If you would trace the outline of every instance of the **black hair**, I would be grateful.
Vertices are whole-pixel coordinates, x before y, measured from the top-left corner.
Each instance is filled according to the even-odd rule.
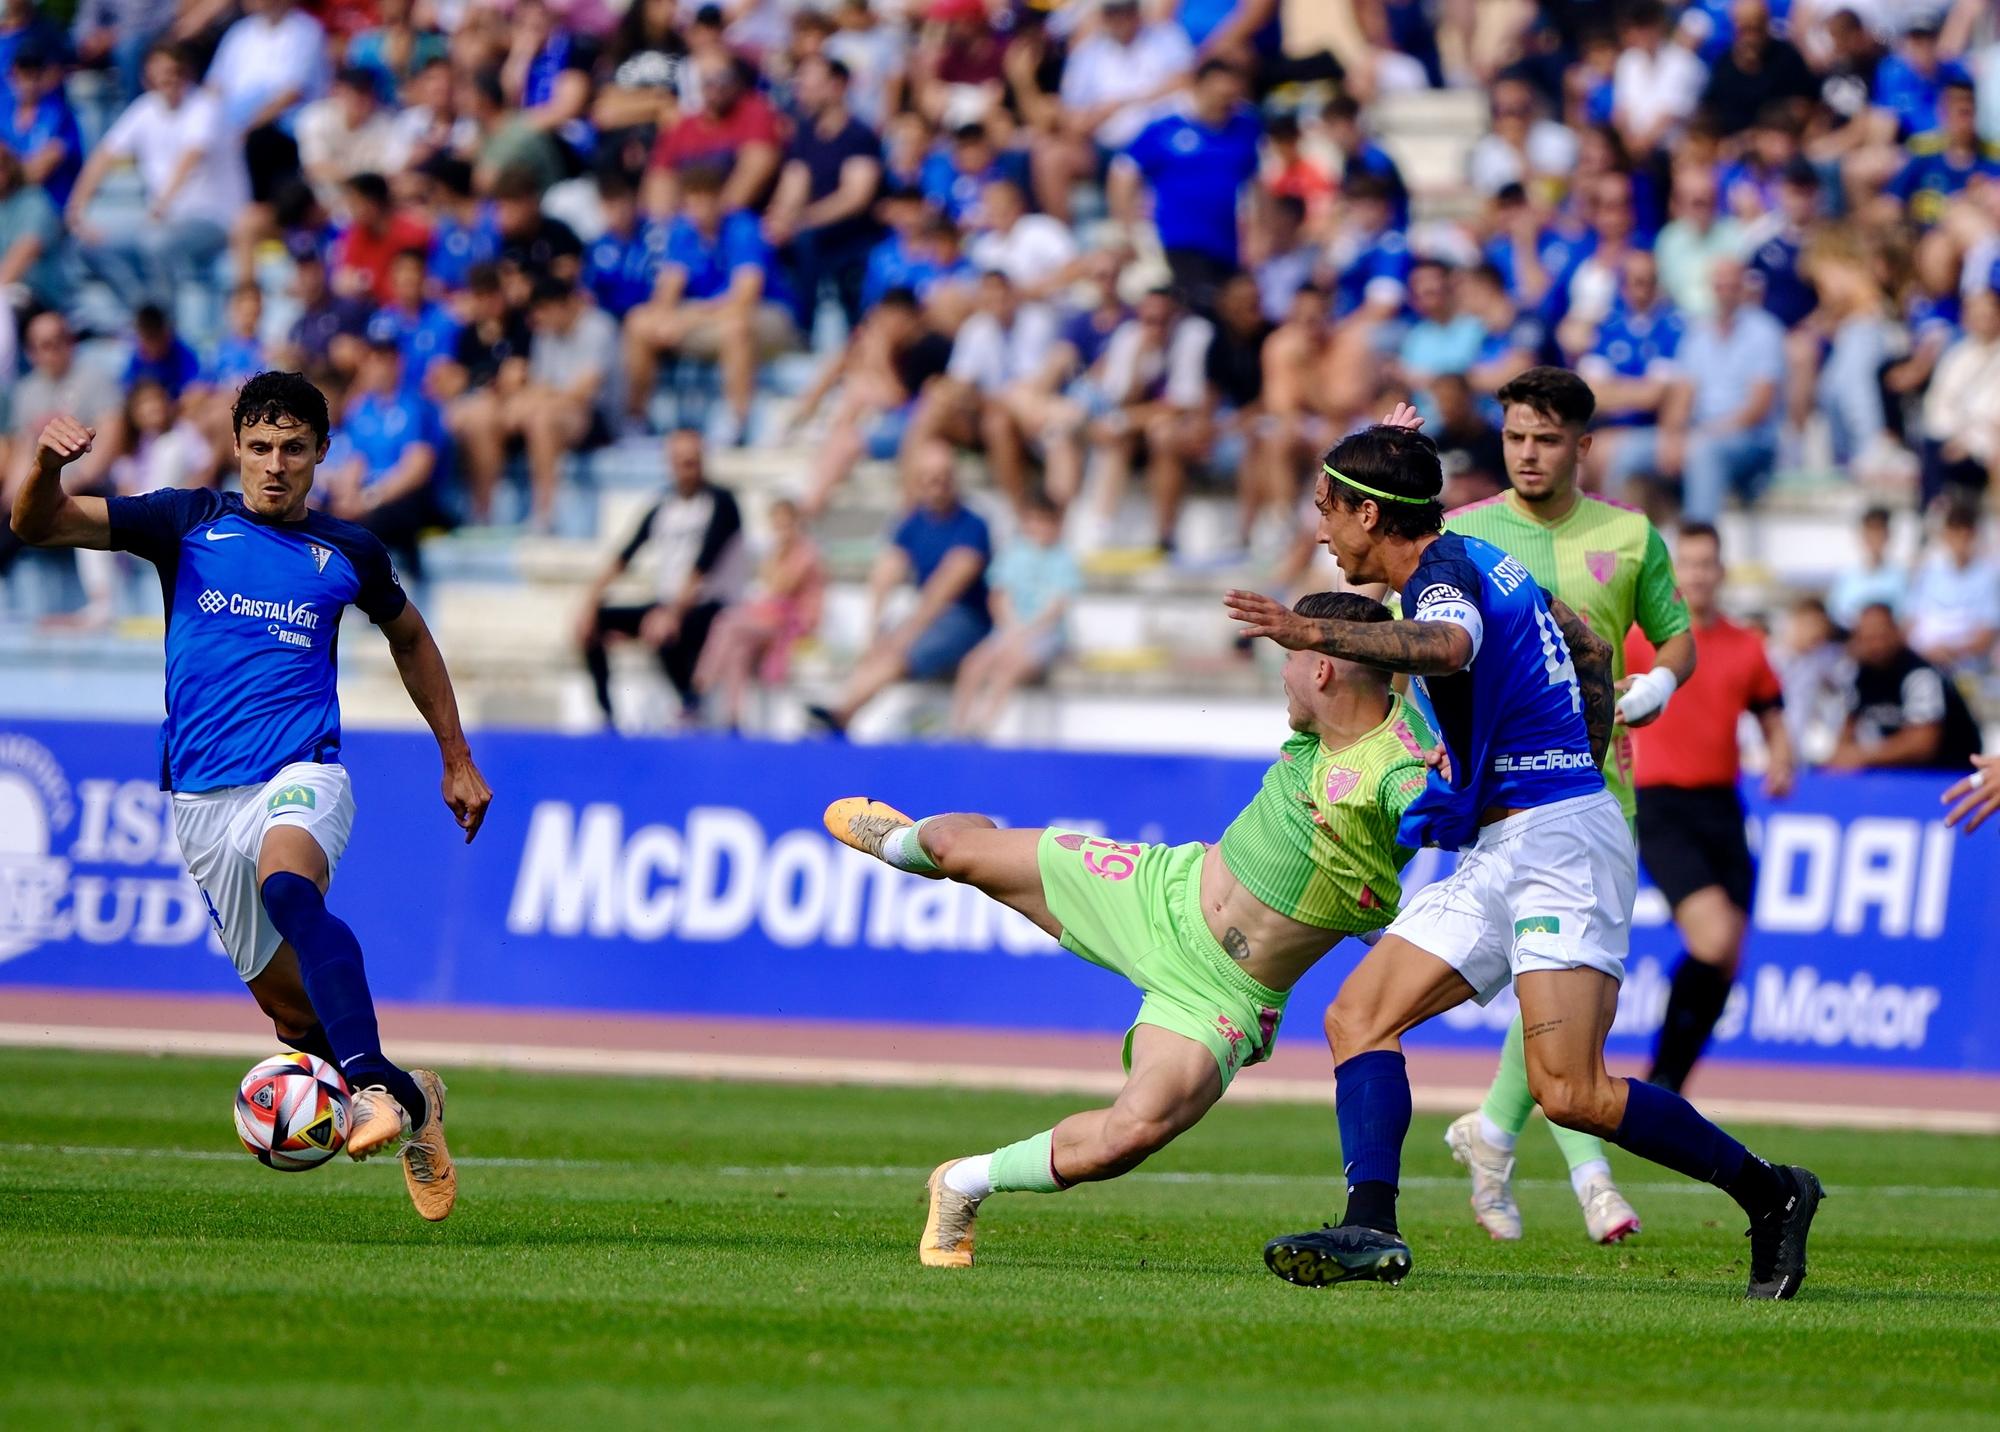
[[[1719,556],[1722,548],[1720,532],[1714,524],[1704,521],[1684,521],[1679,526],[1678,537],[1683,540],[1691,537],[1698,538],[1705,538],[1713,543]]]
[[[428,253],[424,248],[411,246],[398,249],[390,257],[390,263],[407,262],[414,262],[421,267],[427,267],[429,259]]]
[[[1497,266],[1489,261],[1482,261],[1466,271],[1469,277],[1504,291],[1508,286],[1505,276]]]
[[[1668,12],[1663,0],[1634,0],[1626,8],[1622,18],[1625,25],[1634,27],[1663,28],[1668,24]]]
[[[239,392],[231,411],[232,431],[239,437],[245,427],[262,423],[303,425],[311,429],[317,442],[324,443],[330,432],[330,420],[326,396],[300,372],[271,370],[259,373],[247,380]]]
[[[1977,502],[1959,494],[1955,494],[1947,500],[1942,517],[1942,527],[1947,530],[1977,530],[1981,515]]]
[[[1442,531],[1444,509],[1438,499],[1444,483],[1437,446],[1428,436],[1408,428],[1376,424],[1344,439],[1323,455],[1322,466],[1340,472],[1346,481],[1327,476],[1329,499],[1347,510],[1355,510],[1364,502],[1375,501],[1379,514],[1378,531],[1386,536],[1416,539]],[[1377,498],[1357,487],[1356,482],[1392,495],[1386,499]]]
[[[845,88],[851,81],[851,68],[841,59],[822,56],[821,61],[826,69],[829,77]],[[819,12],[807,11],[806,14],[816,14]]]
[[[539,200],[541,196],[541,186],[533,171],[523,166],[511,166],[501,170],[495,177],[492,185],[491,196],[496,200],[509,201],[527,199]]]
[[[1394,189],[1385,177],[1371,173],[1360,173],[1344,181],[1342,187],[1343,195],[1351,201],[1368,200],[1390,203],[1394,197]]]
[[[1211,57],[1200,64],[1195,73],[1195,79],[1198,83],[1207,79],[1211,74],[1226,73],[1240,80],[1244,77],[1239,66],[1228,60],[1217,57]]]
[[[1287,215],[1296,223],[1303,223],[1307,215],[1307,208],[1303,198],[1295,194],[1282,194],[1274,197],[1272,201],[1273,212]]]
[[[726,174],[721,166],[710,163],[699,163],[691,166],[682,172],[680,186],[682,194],[720,195],[726,184]]]
[[[386,179],[381,174],[369,171],[364,171],[352,175],[346,180],[345,187],[352,193],[375,204],[387,207],[391,201],[390,189]]]
[[[148,302],[142,305],[134,311],[133,320],[135,329],[140,332],[153,335],[166,335],[171,327],[165,308],[157,303]]]
[[[498,265],[490,261],[483,261],[472,265],[466,273],[466,289],[475,294],[490,294],[501,292],[501,277]]]
[[[1361,105],[1352,95],[1342,94],[1333,99],[1326,107],[1323,113],[1324,118],[1345,121],[1358,121],[1361,114]]]
[[[531,289],[530,308],[568,301],[577,289],[573,282],[551,274],[545,274],[535,279]]]
[[[876,308],[892,307],[913,312],[919,308],[919,300],[914,289],[904,284],[886,289],[876,302]]]
[[[1862,525],[1879,525],[1887,528],[1892,525],[1893,515],[1888,507],[1878,504],[1870,506],[1863,511],[1860,520]]]
[[[1349,591],[1340,593],[1316,592],[1305,594],[1294,605],[1293,610],[1296,614],[1315,620],[1338,620],[1370,623],[1391,621],[1391,614],[1384,604],[1357,592]]]
[[[1588,425],[1595,411],[1596,401],[1587,383],[1571,370],[1541,364],[1525,370],[1499,389],[1496,398],[1503,409],[1518,404],[1570,426],[1582,428]]]
[[[1301,127],[1296,113],[1289,111],[1281,111],[1267,117],[1264,123],[1264,132],[1266,136],[1275,140],[1295,140],[1301,137]]]
[[[1939,93],[1962,92],[1968,95],[1977,95],[1976,85],[1971,79],[1955,74],[1951,74],[1942,80]]]
[[[601,199],[624,199],[633,197],[637,191],[631,175],[618,164],[612,163],[598,169],[595,175],[595,186]]]

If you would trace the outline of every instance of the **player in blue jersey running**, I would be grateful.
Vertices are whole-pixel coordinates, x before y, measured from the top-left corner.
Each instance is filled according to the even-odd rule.
[[[1607,1073],[1602,1052],[1616,1009],[1637,881],[1633,835],[1599,771],[1613,716],[1610,650],[1566,605],[1546,594],[1517,559],[1480,539],[1442,532],[1438,451],[1401,409],[1387,423],[1348,437],[1326,455],[1316,491],[1321,537],[1349,580],[1397,587],[1408,620],[1371,624],[1305,619],[1260,594],[1231,591],[1226,603],[1248,631],[1286,646],[1409,673],[1441,739],[1427,788],[1406,811],[1397,842],[1460,850],[1457,869],[1417,894],[1345,982],[1327,1014],[1349,1200],[1340,1226],[1272,1240],[1265,1261],[1277,1275],[1309,1287],[1354,1279],[1398,1282],[1412,1265],[1395,1217],[1401,1149],[1413,1108],[1400,1040],[1413,1027],[1470,999],[1487,1002],[1512,980],[1522,1009],[1529,1086],[1547,1116],[1730,1193],[1751,1218],[1750,1298],[1792,1298],[1806,1273],[1805,1241],[1823,1189],[1810,1170],[1767,1164],[1672,1092]]]
[[[306,506],[327,446],[330,420],[324,395],[298,373],[265,372],[246,382],[231,414],[243,496],[183,488],[108,499],[66,494],[60,471],[91,448],[94,431],[62,416],[42,430],[33,467],[12,508],[13,530],[30,545],[131,551],[157,566],[166,608],[166,717],[161,734],[161,786],[171,792],[176,837],[226,950],[283,1042],[336,1063],[355,1090],[347,1152],[359,1161],[406,1135],[401,1161],[412,1202],[429,1221],[446,1218],[456,1198],[456,1175],[444,1138],[445,1086],[433,1070],[404,1070],[383,1056],[360,946],[350,928],[327,910],[323,896],[348,841],[355,808],[341,750],[334,652],[343,609],[352,603],[382,629],[411,697],[435,734],[443,759],[442,795],[470,842],[485,817],[492,793],[470,757],[443,657],[373,534]]]

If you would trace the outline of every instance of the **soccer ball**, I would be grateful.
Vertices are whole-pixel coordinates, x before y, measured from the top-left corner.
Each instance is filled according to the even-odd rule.
[[[351,1124],[350,1088],[336,1066],[305,1052],[289,1052],[266,1058],[251,1069],[242,1080],[235,1101],[235,1126],[242,1143],[262,1164],[281,1171],[304,1171],[324,1163],[342,1149]]]

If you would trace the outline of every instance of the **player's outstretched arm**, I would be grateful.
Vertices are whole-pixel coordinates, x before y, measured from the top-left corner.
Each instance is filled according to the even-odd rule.
[[[96,432],[73,419],[59,416],[51,420],[41,432],[28,476],[15,497],[11,514],[11,529],[24,542],[32,546],[107,549],[111,546],[109,510],[104,498],[70,496],[62,486],[61,470],[90,451]]]
[[[1573,609],[1559,599],[1545,592],[1550,610],[1569,648],[1582,697],[1584,714],[1593,755],[1601,766],[1608,748],[1616,712],[1617,695],[1612,680],[1612,647],[1594,632]]]
[[[468,843],[476,836],[492,799],[492,792],[473,761],[462,727],[450,678],[439,649],[414,603],[406,603],[397,615],[381,625],[406,688],[437,740],[445,767],[441,787],[443,798],[466,833]]]
[[[1460,671],[1470,664],[1474,654],[1471,636],[1463,626],[1451,621],[1418,621],[1360,622],[1302,617],[1263,593],[1231,590],[1224,597],[1230,617],[1244,624],[1246,636],[1265,636],[1292,650],[1312,650],[1390,671],[1420,675],[1441,675]]]

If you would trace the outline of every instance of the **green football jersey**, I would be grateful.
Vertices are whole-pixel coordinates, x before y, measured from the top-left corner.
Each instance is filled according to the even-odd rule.
[[[1558,522],[1544,523],[1533,516],[1512,492],[1454,510],[1446,518],[1446,530],[1486,540],[1519,559],[1540,584],[1570,606],[1612,647],[1614,681],[1625,676],[1625,639],[1635,624],[1655,646],[1691,628],[1688,610],[1676,584],[1666,544],[1642,511],[1585,493]],[[1603,770],[1607,786],[1617,797],[1629,820],[1636,814],[1631,739],[1621,726],[1610,745]]]
[[[1224,832],[1220,846],[1224,863],[1241,884],[1265,905],[1297,921],[1345,934],[1386,927],[1397,914],[1401,898],[1400,874],[1415,851],[1397,845],[1396,832],[1403,813],[1425,786],[1428,772],[1422,756],[1437,740],[1417,708],[1397,695],[1384,722],[1359,740],[1340,748],[1327,748],[1313,732],[1293,734],[1266,772],[1257,795]]]

